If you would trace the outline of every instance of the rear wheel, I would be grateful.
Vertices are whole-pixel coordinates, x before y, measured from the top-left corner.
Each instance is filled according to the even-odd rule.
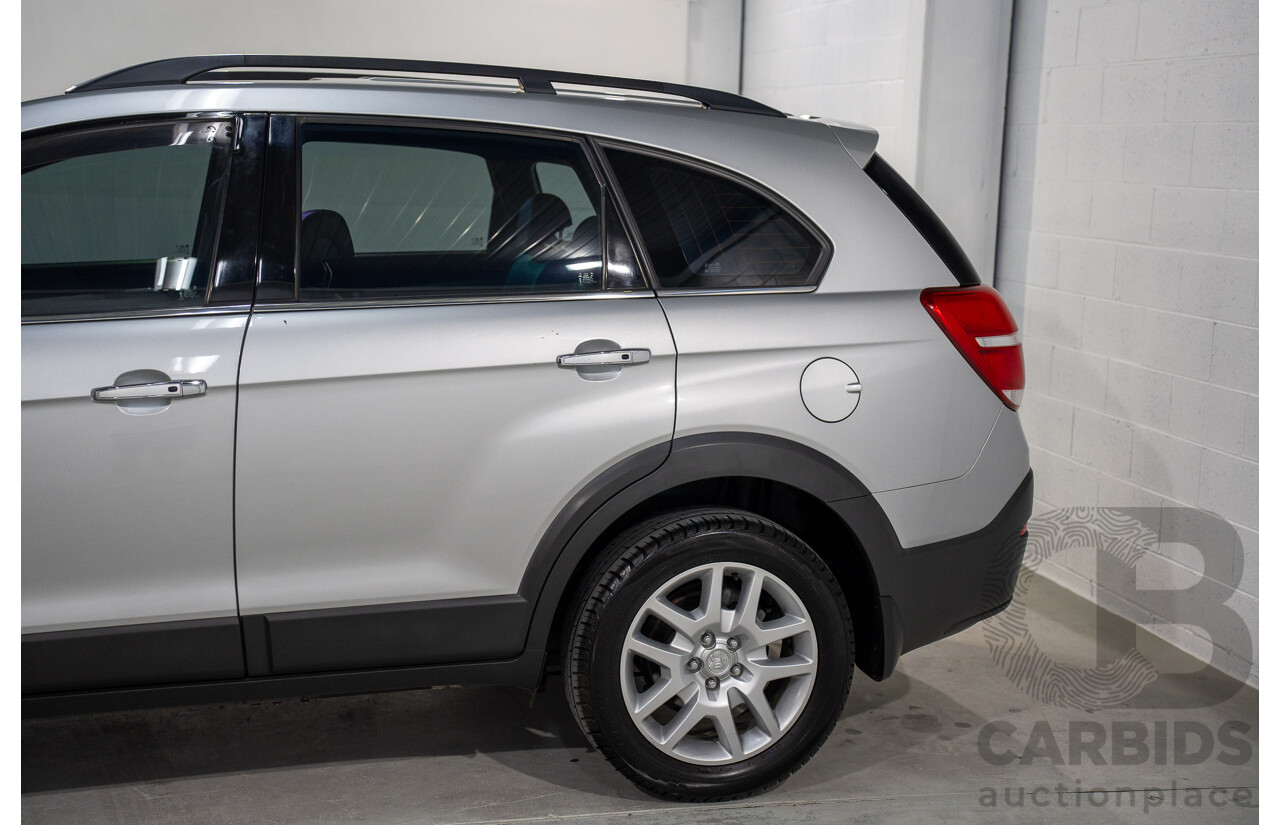
[[[805,763],[825,740],[842,710],[852,673],[852,631],[848,608],[830,570],[802,540],[775,523],[742,511],[719,509],[674,513],[645,522],[614,540],[589,574],[566,650],[566,687],[580,725],[596,747],[638,786],[665,799],[718,800],[742,797],[775,786]]]

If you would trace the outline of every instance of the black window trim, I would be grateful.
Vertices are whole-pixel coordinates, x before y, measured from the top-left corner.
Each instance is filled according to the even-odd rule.
[[[630,216],[609,176],[612,172],[597,153],[589,136],[569,131],[492,122],[429,117],[311,112],[272,112],[267,163],[285,165],[285,176],[268,175],[269,180],[283,182],[282,191],[268,192],[265,201],[262,252],[253,312],[391,308],[487,303],[514,303],[652,298],[656,296],[637,236],[628,221]],[[435,295],[403,296],[335,301],[303,301],[298,299],[300,227],[295,217],[301,205],[301,128],[309,122],[329,125],[380,126],[464,131],[562,141],[580,146],[600,191],[602,212],[616,207],[640,266],[645,285],[634,289],[609,291],[604,284],[600,291],[572,292],[467,294],[444,292]],[[289,285],[284,282],[285,260],[292,259]],[[601,249],[604,268],[608,266],[606,242]],[[274,211],[277,225],[268,227],[266,220]],[[277,130],[287,125],[288,135],[277,135]]]
[[[253,239],[236,237],[232,243],[226,243],[230,232],[228,207],[238,188],[250,191],[260,183],[261,163],[261,148],[252,125],[264,121],[242,111],[207,110],[181,113],[163,112],[100,118],[60,123],[21,132],[20,139],[22,146],[32,141],[96,129],[160,126],[189,121],[232,121],[236,123],[236,134],[230,151],[222,209],[215,231],[210,276],[203,303],[176,307],[127,309],[21,316],[22,326],[35,325],[199,316],[245,314],[251,309],[251,296],[245,295],[244,284],[227,282],[224,264],[230,261],[243,262],[250,287],[256,252],[257,215],[251,215]]]
[[[633,237],[633,246],[641,258],[647,281],[652,285],[660,284],[644,243],[638,242],[641,236],[629,203],[622,195],[621,188],[604,154],[605,149],[615,149],[645,155],[726,179],[755,193],[783,211],[795,220],[819,242],[819,256],[812,269],[813,283],[802,286],[775,286],[736,288],[691,289],[654,287],[655,294],[660,298],[691,296],[717,296],[763,294],[812,293],[819,288],[825,276],[834,252],[834,246],[827,234],[802,211],[782,195],[744,174],[704,160],[674,152],[612,138],[597,138],[592,140],[606,170],[628,228]]]
[[[653,295],[658,295],[656,273],[652,266],[630,209],[622,195],[621,189],[606,158],[600,140],[589,137],[585,139],[589,159],[600,175],[606,201],[605,210],[615,210],[618,224],[622,230],[635,258],[644,286],[640,291]],[[609,263],[606,256],[605,267]]]
[[[864,172],[876,184],[907,219],[948,268],[960,286],[977,286],[981,284],[980,275],[957,240],[945,224],[915,189],[878,153],[873,153],[864,167]]]

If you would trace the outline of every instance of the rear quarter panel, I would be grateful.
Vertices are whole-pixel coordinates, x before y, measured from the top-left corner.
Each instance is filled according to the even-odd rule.
[[[676,437],[728,430],[759,432],[791,438],[826,453],[848,467],[873,493],[956,478],[970,470],[988,437],[1002,405],[938,329],[919,302],[917,289],[888,291],[666,296],[662,298],[678,349]],[[800,383],[804,368],[821,357],[839,358],[853,368],[864,387],[856,410],[845,420],[829,424],[810,415],[801,398]]]

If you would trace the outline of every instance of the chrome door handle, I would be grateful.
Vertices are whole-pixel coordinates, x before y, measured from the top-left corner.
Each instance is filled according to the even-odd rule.
[[[561,367],[575,368],[587,366],[625,366],[648,363],[652,357],[649,349],[627,349],[610,351],[561,355],[557,357],[557,365]]]
[[[202,380],[185,380],[183,381],[170,381],[102,387],[91,390],[91,399],[96,402],[112,403],[123,400],[166,398],[180,398],[196,396],[205,394],[207,389],[206,382]]]

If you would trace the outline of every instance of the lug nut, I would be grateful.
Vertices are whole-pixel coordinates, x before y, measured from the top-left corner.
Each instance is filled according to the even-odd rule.
[[[709,632],[707,632],[702,635],[701,640],[702,645],[707,648],[712,648],[715,644],[715,638],[713,634]]]
[[[702,661],[697,658],[692,658],[687,664],[688,670],[692,672],[696,672],[700,670],[702,666]]]
[[[726,643],[727,648],[732,651],[739,649],[740,643],[737,637],[730,637]]]
[[[740,664],[735,663],[730,669],[730,674],[735,677],[741,676],[743,669]]]
[[[711,677],[706,680],[706,685],[707,689],[712,690],[717,688],[719,684],[718,679]]]

